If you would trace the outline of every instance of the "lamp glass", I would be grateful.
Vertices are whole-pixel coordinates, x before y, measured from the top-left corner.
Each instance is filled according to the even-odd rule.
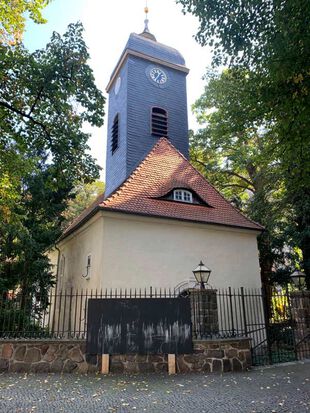
[[[204,265],[201,260],[200,264],[193,271],[193,273],[198,283],[202,283],[206,284],[208,283],[211,272],[211,270]]]
[[[305,283],[305,274],[302,272],[298,270],[295,270],[291,275],[290,277],[293,282],[295,286],[296,287],[300,289],[304,287]]]

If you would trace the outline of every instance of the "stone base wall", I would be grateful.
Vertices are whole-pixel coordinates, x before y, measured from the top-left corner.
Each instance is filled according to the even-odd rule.
[[[251,367],[252,363],[251,352],[251,339],[247,338],[241,338],[237,339],[200,340],[194,341],[194,354],[178,356],[178,371],[183,372],[195,371],[212,372],[244,371]]]
[[[81,373],[96,372],[98,367],[87,362],[86,359],[86,345],[85,341],[60,341],[55,340],[43,341],[26,340],[24,341],[0,341],[0,371],[19,372],[30,372],[41,373],[54,372],[67,373],[76,372]]]
[[[33,372],[88,373],[100,371],[100,357],[86,355],[86,341],[8,341],[0,341],[0,371],[19,372]],[[214,340],[194,341],[194,354],[177,355],[176,360],[178,373],[191,372],[216,372],[243,371],[251,366],[250,339],[230,339]],[[110,372],[115,373],[162,372],[168,370],[168,364],[167,355],[145,355],[132,354],[128,355],[110,355]]]

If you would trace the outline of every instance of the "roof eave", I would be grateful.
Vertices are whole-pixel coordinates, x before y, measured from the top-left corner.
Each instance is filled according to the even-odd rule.
[[[161,59],[136,51],[132,50],[133,49],[126,48],[122,54],[115,68],[112,73],[110,80],[106,88],[106,92],[109,93],[110,90],[122,67],[129,55],[141,58],[163,66],[169,67],[173,69],[181,71],[187,74],[189,73],[189,70],[186,66],[174,63],[171,63]]]

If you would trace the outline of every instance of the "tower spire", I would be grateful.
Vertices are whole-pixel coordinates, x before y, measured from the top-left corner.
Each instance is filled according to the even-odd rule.
[[[145,23],[144,32],[145,32],[149,33],[148,22],[149,24],[148,16],[149,8],[148,10],[147,0],[146,0],[145,9],[144,7],[145,16],[144,25]]]
[[[156,41],[156,40],[155,36],[149,31],[148,23],[149,25],[148,14],[149,10],[147,2],[147,0],[146,0],[144,10],[145,13],[144,28],[143,32],[140,34],[143,36],[154,41]]]

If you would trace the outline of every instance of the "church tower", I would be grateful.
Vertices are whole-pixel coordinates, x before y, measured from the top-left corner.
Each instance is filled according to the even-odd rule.
[[[123,183],[149,152],[156,142],[162,137],[167,137],[170,141],[184,156],[188,158],[188,129],[187,110],[186,77],[189,71],[186,67],[184,59],[177,50],[157,42],[155,36],[149,32],[147,17],[144,30],[141,34],[132,33],[118,62],[111,76],[107,89],[109,96],[108,119],[108,132],[106,162],[106,198]],[[149,12],[146,7],[145,12]]]

